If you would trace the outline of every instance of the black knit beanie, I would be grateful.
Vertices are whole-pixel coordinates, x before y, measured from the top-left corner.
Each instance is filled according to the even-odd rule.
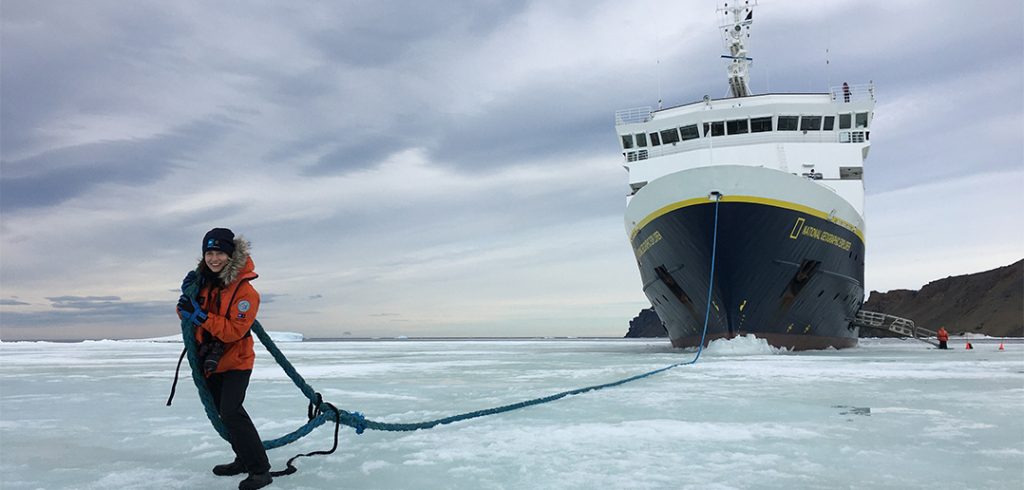
[[[212,250],[216,250],[221,251],[231,256],[235,250],[234,235],[230,229],[222,228],[215,228],[206,233],[203,240],[202,249],[203,253]]]

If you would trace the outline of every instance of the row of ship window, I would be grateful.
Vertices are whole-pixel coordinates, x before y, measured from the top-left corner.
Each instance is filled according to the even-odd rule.
[[[625,150],[637,147],[647,147],[649,140],[651,146],[657,146],[706,137],[711,137],[775,131],[830,131],[834,130],[836,116],[804,115],[779,115],[745,119],[705,122],[701,131],[697,124],[662,130],[657,132],[622,135],[622,145]],[[838,114],[839,129],[866,128],[868,124],[868,112]]]

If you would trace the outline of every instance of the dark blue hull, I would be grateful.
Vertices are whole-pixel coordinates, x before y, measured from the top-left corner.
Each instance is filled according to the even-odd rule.
[[[730,201],[727,196],[719,205],[718,230],[714,283],[706,340],[750,334],[766,339],[771,345],[797,350],[856,346],[858,333],[851,323],[863,300],[864,242],[856,233],[832,221],[777,203]],[[643,225],[631,241],[638,260],[644,291],[662,320],[674,346],[696,346],[700,341],[704,323],[711,259],[715,204],[711,200],[670,211]]]

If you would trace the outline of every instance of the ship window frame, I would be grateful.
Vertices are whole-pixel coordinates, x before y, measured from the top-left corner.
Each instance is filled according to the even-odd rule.
[[[622,148],[627,150],[634,148],[633,142],[634,143],[632,134],[625,134],[621,136]]]
[[[868,112],[859,112],[854,114],[854,121],[855,129],[862,128],[867,128],[869,124]]]
[[[833,131],[835,127],[835,115],[830,115],[825,117],[824,115],[822,131]]]
[[[795,115],[778,115],[777,118],[776,131],[798,131],[799,127],[799,121],[800,117]],[[784,118],[786,123],[792,122],[792,127],[783,126]]]
[[[647,133],[638,133],[634,135],[635,144],[639,148],[645,148],[648,146],[647,139]]]
[[[649,135],[651,142],[651,146],[655,147],[661,145],[659,133],[657,132],[652,132],[654,133],[649,133]]]
[[[822,116],[818,115],[802,115],[800,119],[800,125],[799,123],[800,131],[804,132],[811,131],[821,131]]]
[[[682,141],[687,141],[700,138],[700,133],[697,124],[693,124],[685,126],[679,128],[679,131]]]
[[[725,121],[727,135],[749,134],[749,119],[735,119]],[[735,126],[737,130],[735,133],[732,129]],[[742,122],[742,128],[739,126]]]
[[[771,132],[773,129],[773,120],[772,116],[765,116],[767,117],[750,118],[750,133]],[[767,120],[767,129],[763,129],[764,125],[762,124]],[[755,127],[755,120],[759,125]],[[754,128],[762,128],[756,130]]]
[[[663,145],[674,144],[679,142],[680,140],[679,132],[677,128],[669,128],[660,131],[661,141]]]
[[[852,123],[853,119],[852,117],[852,113],[843,113],[839,115],[839,129],[852,129]]]
[[[711,122],[704,122],[703,125],[704,137],[712,137],[725,136],[725,121],[713,121]]]

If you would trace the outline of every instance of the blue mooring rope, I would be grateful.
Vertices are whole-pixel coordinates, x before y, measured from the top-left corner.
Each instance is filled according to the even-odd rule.
[[[382,431],[413,431],[509,411],[550,402],[569,396],[612,387],[648,377],[677,367],[696,363],[702,352],[706,335],[712,298],[717,244],[718,214],[720,195],[715,193],[714,222],[707,305],[702,336],[696,355],[692,360],[673,364],[648,372],[613,382],[579,388],[516,403],[417,423],[385,423],[367,419],[360,413],[343,410],[323,401],[321,397],[300,375],[268,335],[257,319],[251,329],[297,387],[310,401],[311,412],[309,421],[294,431],[278,438],[262,441],[266,449],[277,448],[294,442],[309,434],[317,427],[330,420],[352,427],[359,435],[367,429]],[[183,338],[193,378],[206,413],[212,424],[223,439],[229,440],[228,433],[219,415],[204,378],[198,358],[198,346],[191,321],[184,319],[181,324]],[[184,292],[193,298],[198,292],[198,288],[194,285]],[[312,408],[317,409],[314,416]]]

